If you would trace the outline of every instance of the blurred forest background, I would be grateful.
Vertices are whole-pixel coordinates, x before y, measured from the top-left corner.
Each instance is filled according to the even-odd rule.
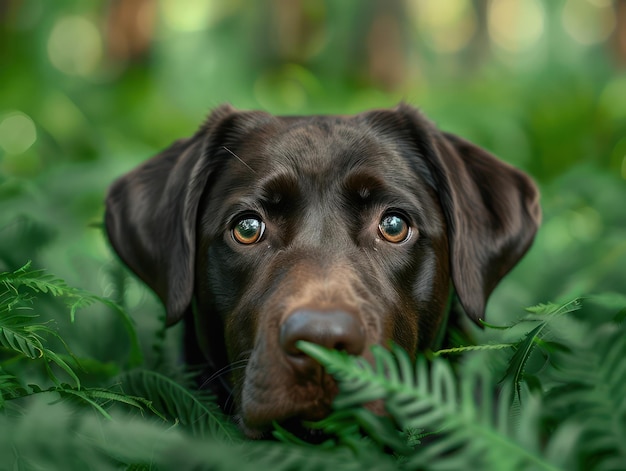
[[[442,128],[478,143],[505,160],[529,172],[541,184],[544,223],[531,252],[496,291],[489,306],[488,320],[496,322],[517,317],[524,306],[605,291],[626,292],[626,0],[232,0],[226,1],[182,0],[0,0],[0,272],[14,270],[31,260],[74,285],[118,300],[137,320],[148,351],[151,337],[160,327],[160,307],[151,294],[122,269],[106,243],[101,228],[104,195],[110,182],[178,138],[192,134],[211,108],[225,101],[244,109],[260,108],[277,114],[352,113],[376,107],[390,107],[403,100],[418,106]],[[54,319],[73,351],[80,356],[114,362],[126,357],[128,348],[118,319],[101,306],[80,314],[72,326],[65,307],[46,300],[37,313]]]

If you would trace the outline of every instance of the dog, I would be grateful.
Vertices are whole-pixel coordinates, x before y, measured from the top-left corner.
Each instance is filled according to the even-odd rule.
[[[122,261],[158,295],[165,307],[168,326],[186,319],[185,349],[188,363],[201,361],[234,399],[234,416],[248,438],[264,437],[274,421],[284,424],[327,417],[338,387],[316,362],[297,349],[299,339],[371,359],[371,345],[389,345],[391,340],[411,354],[429,348],[443,324],[452,291],[468,317],[479,324],[492,290],[529,249],[541,220],[538,190],[530,177],[460,137],[440,131],[416,109],[403,103],[393,109],[374,110],[350,116],[275,116],[261,111],[239,111],[226,104],[215,109],[192,137],[174,142],[170,147],[113,183],[106,199],[105,225],[110,242]]]

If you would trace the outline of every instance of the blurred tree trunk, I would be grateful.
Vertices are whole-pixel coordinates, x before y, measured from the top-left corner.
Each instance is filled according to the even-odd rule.
[[[407,61],[406,16],[405,0],[372,0],[359,4],[354,10],[357,19],[347,37],[350,46],[342,45],[337,52],[349,50],[353,52],[342,59],[345,64],[349,64],[348,74],[364,74],[365,81],[374,86],[389,90],[395,90],[406,83]],[[271,17],[268,19],[274,27],[269,30],[269,58],[281,63],[292,62],[308,66],[316,49],[315,45],[319,37],[325,34],[323,30],[327,21],[324,10],[315,0],[273,0]]]
[[[472,2],[476,18],[476,29],[473,36],[468,45],[467,63],[465,65],[473,69],[477,69],[490,58],[491,50],[491,44],[488,27],[488,18],[489,0],[473,0]]]
[[[622,66],[626,66],[626,0],[614,0],[614,4],[616,23],[614,38],[614,47],[619,62]]]
[[[403,0],[376,0],[367,38],[367,69],[370,80],[375,85],[390,91],[400,88],[406,82],[408,66],[407,62],[406,37],[407,11]]]
[[[275,32],[276,38],[276,48],[278,53],[282,60],[299,63],[305,62],[311,48],[311,43],[314,39],[319,26],[318,22],[313,18],[306,0],[273,0],[274,21],[277,27]]]
[[[108,55],[116,62],[125,63],[138,62],[149,55],[153,33],[156,14],[156,0],[111,0],[108,9],[105,27],[105,35]]]

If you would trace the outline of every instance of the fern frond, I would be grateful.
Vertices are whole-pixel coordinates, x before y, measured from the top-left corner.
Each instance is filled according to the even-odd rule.
[[[563,304],[547,303],[541,303],[524,309],[528,312],[534,314],[546,316],[553,315],[558,315],[570,313],[581,309],[583,298],[577,297]]]
[[[626,325],[613,325],[611,329],[606,327],[590,334],[589,348],[582,348],[571,352],[560,362],[561,368],[555,372],[556,386],[547,393],[546,402],[549,407],[551,420],[557,423],[560,428],[566,427],[579,429],[577,448],[581,461],[586,469],[609,470],[614,469],[614,463],[626,463],[626,362]]]
[[[70,396],[75,397],[93,406],[104,418],[111,419],[111,417],[104,407],[110,403],[118,403],[127,405],[137,409],[143,412],[147,409],[165,421],[165,417],[157,410],[153,407],[150,401],[142,397],[134,396],[118,393],[102,388],[84,388],[80,390],[63,385],[63,387],[58,387],[50,390],[57,392],[62,396]]]
[[[5,371],[0,366],[0,411],[4,410],[5,402],[13,398],[22,396],[26,392],[16,376],[10,374]]]
[[[54,296],[63,298],[70,311],[70,318],[73,323],[77,310],[99,303],[106,306],[118,314],[129,336],[131,350],[129,358],[129,366],[136,366],[142,363],[142,354],[133,321],[123,308],[113,301],[67,285],[65,281],[48,273],[44,270],[32,270],[30,261],[14,272],[6,272],[0,273],[0,286],[4,286],[4,291],[0,290],[0,322],[7,322],[12,318],[5,313],[15,309],[32,298],[18,291],[21,286],[25,287],[37,293],[48,293]],[[33,353],[37,353],[37,349],[26,354],[23,349],[28,349],[28,343],[17,344],[23,348],[22,352],[34,359]],[[20,341],[8,333],[9,338],[5,338],[6,344]],[[48,329],[46,334],[53,334],[52,330]],[[0,332],[0,342],[2,337],[2,332]],[[59,365],[64,369],[64,365]]]
[[[582,298],[576,298],[568,302],[560,305],[551,303],[537,305],[525,309],[529,312],[540,317],[537,326],[531,330],[518,342],[514,346],[515,352],[509,361],[505,374],[501,381],[508,379],[513,383],[513,400],[521,402],[521,386],[525,376],[525,369],[528,361],[537,346],[543,341],[543,337],[551,321],[558,316],[565,315],[580,309],[581,307]],[[522,319],[518,323],[526,322],[529,319]],[[538,320],[534,318],[529,320]]]
[[[318,361],[338,380],[340,392],[334,404],[337,408],[354,407],[373,400],[384,399],[386,409],[403,430],[421,429],[442,432],[433,444],[419,447],[407,460],[408,469],[415,467],[435,468],[440,466],[451,468],[461,464],[463,468],[485,469],[489,463],[493,469],[516,469],[522,467],[533,467],[552,470],[556,468],[541,456],[537,447],[522,446],[516,438],[508,413],[509,403],[501,396],[497,407],[499,414],[495,416],[493,399],[494,391],[491,380],[486,373],[469,370],[463,373],[460,386],[448,363],[436,357],[430,366],[421,356],[414,366],[405,352],[394,346],[392,353],[382,348],[372,348],[377,368],[373,368],[362,359],[348,356],[345,352],[329,351],[317,345],[300,342],[299,348]],[[480,393],[480,402],[476,403],[476,393]]]
[[[47,341],[45,336],[52,336],[60,340],[67,352],[71,354],[70,350],[57,333],[44,324],[38,324],[33,321],[39,316],[26,312],[13,312],[0,315],[0,347],[10,350],[32,360],[41,359],[50,377],[57,385],[61,383],[50,367],[50,363],[55,364],[69,375],[79,389],[80,381],[73,369],[60,355],[46,347]]]
[[[157,410],[153,408],[151,402],[144,398],[115,392],[104,388],[84,388],[80,389],[68,384],[63,383],[44,389],[35,384],[29,384],[27,388],[22,387],[14,376],[1,374],[3,370],[0,370],[0,398],[7,400],[14,400],[36,395],[56,393],[62,398],[71,398],[76,399],[89,405],[105,418],[110,420],[111,417],[106,408],[110,403],[118,403],[133,407],[142,411],[148,410],[164,420],[166,419]]]
[[[31,359],[41,358],[44,352],[43,339],[40,335],[28,329],[29,325],[22,322],[15,315],[10,318],[6,317],[0,317],[0,346],[19,353]],[[6,321],[14,321],[17,320],[19,322],[8,322]]]
[[[537,345],[537,341],[539,336],[546,326],[547,322],[542,323],[527,333],[523,340],[518,343],[515,347],[515,352],[509,361],[503,380],[509,377],[514,387],[514,399],[521,403],[521,385],[524,377],[525,367],[532,353]]]
[[[65,371],[70,378],[75,382],[77,388],[80,389],[81,383],[79,378],[72,368],[62,357],[62,356],[51,350],[47,348],[44,348],[43,357],[46,361],[44,364],[49,376],[57,385],[61,383],[50,367],[50,363],[54,363],[64,371]]]
[[[130,343],[130,351],[128,363],[129,367],[135,367],[139,365],[143,362],[143,356],[135,327],[134,321],[126,311],[118,303],[106,298],[81,291],[77,291],[68,301],[68,306],[70,309],[70,316],[73,323],[77,310],[99,303],[106,306],[116,313],[122,322],[129,337]]]
[[[507,342],[502,344],[494,344],[472,345],[443,349],[431,352],[431,356],[439,356],[447,354],[460,354],[473,351],[501,350],[513,347],[515,345]]]
[[[29,409],[26,415],[16,418],[0,414],[0,455],[3,467],[10,469],[153,469],[173,470],[184,469],[222,471],[256,471],[270,469],[274,471],[360,471],[364,469],[375,469],[381,471],[394,471],[398,469],[394,458],[367,447],[362,447],[358,456],[346,446],[327,449],[304,447],[268,442],[229,442],[191,436],[180,427],[168,427],[151,421],[115,415],[113,420],[102,420],[99,416],[85,413],[70,407],[67,403],[51,405],[40,400]]]
[[[6,272],[0,273],[0,283],[4,284],[6,289],[16,292],[19,286],[25,286],[36,292],[49,293],[54,296],[71,295],[75,289],[69,287],[64,281],[48,273],[44,270],[30,270],[32,262],[30,261],[23,266],[13,272]]]
[[[194,435],[202,437],[214,437],[229,442],[235,442],[241,439],[241,435],[235,427],[216,405],[213,396],[205,392],[189,389],[170,378],[158,372],[146,370],[135,370],[124,374],[119,377],[120,385],[124,392],[137,396],[146,398],[161,415],[178,422],[192,431]]]

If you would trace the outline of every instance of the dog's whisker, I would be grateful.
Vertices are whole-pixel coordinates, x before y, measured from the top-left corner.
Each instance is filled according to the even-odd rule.
[[[244,161],[237,155],[232,151],[225,146],[223,146],[221,147],[234,157],[241,163],[246,167],[254,174],[256,175],[256,172]]]
[[[240,390],[243,388],[244,381],[243,376],[234,387],[229,390],[229,394],[224,403],[224,408],[225,410],[229,410],[235,406],[235,395],[233,392],[235,389]]]
[[[218,379],[222,379],[225,375],[231,372],[236,370],[245,368],[248,361],[247,359],[236,361],[225,366],[216,371],[208,378],[202,382],[199,389],[204,389],[208,387],[211,383]]]

